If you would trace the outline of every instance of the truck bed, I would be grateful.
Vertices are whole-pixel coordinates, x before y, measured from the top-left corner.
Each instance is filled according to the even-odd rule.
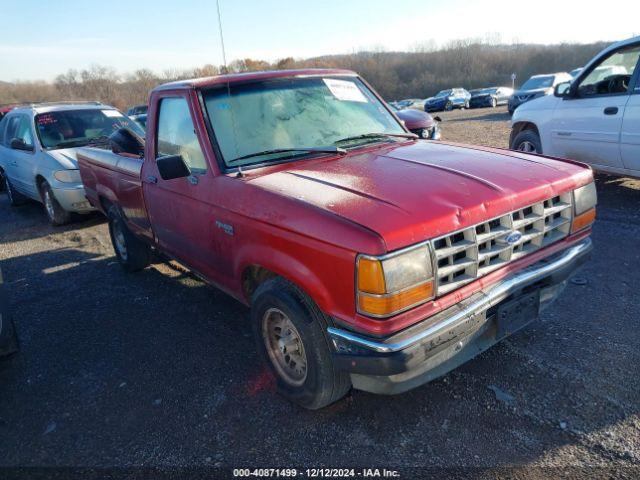
[[[130,228],[137,233],[152,239],[152,234],[142,191],[141,172],[143,164],[143,159],[135,157],[116,154],[108,150],[103,149],[86,147],[79,150],[77,156],[80,173],[85,189],[87,199],[97,208],[107,215],[110,204],[117,204]]]

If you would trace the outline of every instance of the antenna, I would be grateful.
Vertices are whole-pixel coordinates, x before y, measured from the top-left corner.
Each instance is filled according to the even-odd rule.
[[[233,107],[232,106],[232,99],[230,85],[230,80],[227,76],[227,93],[229,101],[229,107],[233,132],[234,145],[236,152],[239,152],[239,147],[237,137],[237,130],[236,119]],[[230,74],[227,63],[222,24],[220,8],[220,0],[216,0],[218,19],[223,61],[226,75]],[[243,177],[244,175],[240,166],[238,168],[238,177]]]
[[[216,0],[218,18],[220,38],[221,42],[221,46],[223,59],[223,63],[225,68],[225,74],[229,74],[227,62],[225,46],[222,26],[222,22],[220,8],[220,1]]]

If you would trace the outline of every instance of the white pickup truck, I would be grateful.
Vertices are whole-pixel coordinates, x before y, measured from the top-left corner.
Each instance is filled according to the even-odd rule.
[[[596,170],[613,174],[640,177],[640,71],[640,37],[636,37],[612,45],[596,56],[584,69],[574,81],[560,84],[556,87],[554,95],[543,97],[522,105],[513,113],[510,148],[526,152],[574,159],[589,164]],[[613,74],[602,79],[603,67],[612,67]]]

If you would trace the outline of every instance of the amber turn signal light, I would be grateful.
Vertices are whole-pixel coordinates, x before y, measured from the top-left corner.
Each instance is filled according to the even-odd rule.
[[[384,294],[386,290],[384,275],[382,263],[378,260],[367,258],[360,258],[358,262],[358,291],[374,294]]]
[[[434,287],[433,280],[396,293],[378,296],[374,296],[361,293],[358,294],[358,301],[359,311],[363,312],[370,315],[382,317],[396,313],[425,302],[433,296]]]
[[[597,209],[593,208],[580,215],[576,216],[573,220],[571,229],[571,233],[575,233],[588,227],[594,223],[596,216],[596,210]]]

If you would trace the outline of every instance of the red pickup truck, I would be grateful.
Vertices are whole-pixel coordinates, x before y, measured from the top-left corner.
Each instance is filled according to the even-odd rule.
[[[596,193],[591,169],[579,163],[517,152],[423,140],[408,132],[377,93],[354,72],[339,70],[303,70],[240,74],[177,82],[160,86],[151,93],[146,141],[123,129],[112,135],[112,150],[84,149],[77,156],[88,200],[107,215],[117,260],[130,272],[147,267],[156,251],[184,264],[205,280],[251,307],[251,321],[257,344],[284,395],[306,408],[320,408],[341,398],[352,388],[387,394],[403,392],[445,374],[533,320],[557,296],[571,274],[589,255],[591,226],[595,217]]]

